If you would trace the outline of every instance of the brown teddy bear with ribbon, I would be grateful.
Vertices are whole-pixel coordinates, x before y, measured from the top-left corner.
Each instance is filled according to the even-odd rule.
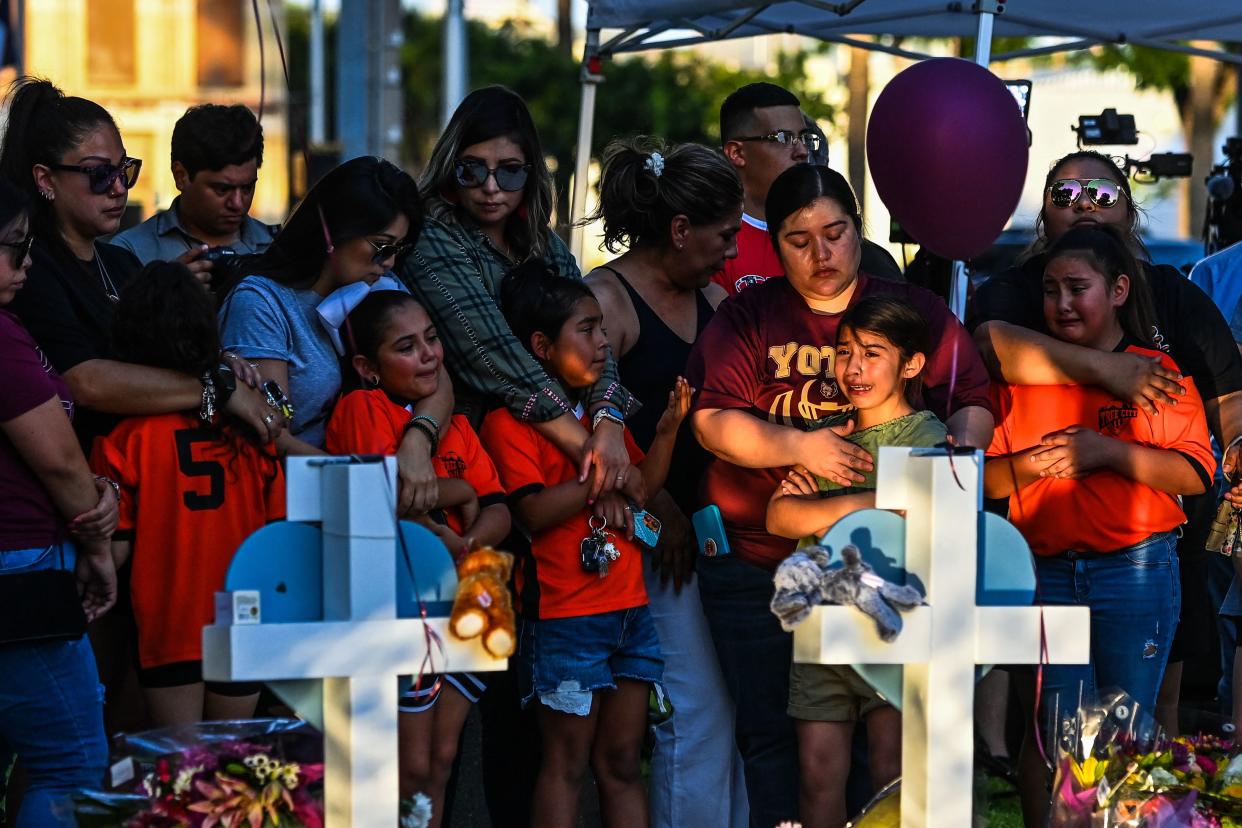
[[[463,557],[457,565],[459,582],[449,621],[449,630],[462,641],[482,635],[482,643],[487,652],[497,658],[508,658],[514,653],[516,641],[516,627],[511,595],[507,585],[514,563],[514,555],[488,547],[479,547]]]

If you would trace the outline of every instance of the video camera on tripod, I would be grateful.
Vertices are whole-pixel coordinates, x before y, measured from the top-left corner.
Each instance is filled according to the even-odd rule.
[[[1225,156],[1225,163],[1214,166],[1205,180],[1208,198],[1203,235],[1206,253],[1211,254],[1242,240],[1242,137],[1232,137],[1227,139],[1222,149]]]

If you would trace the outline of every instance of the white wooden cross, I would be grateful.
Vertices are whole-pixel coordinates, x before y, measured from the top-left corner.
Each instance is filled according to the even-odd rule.
[[[982,452],[955,456],[956,480],[945,450],[882,447],[878,456],[876,508],[906,512],[905,567],[927,587],[926,605],[903,614],[904,628],[897,639],[889,644],[880,639],[873,621],[851,606],[819,606],[794,632],[794,661],[809,663],[904,664],[902,702],[901,828],[960,828],[971,825],[973,796],[973,700],[976,664],[1027,664],[1041,661],[1041,622],[1046,632],[1047,660],[1052,663],[1086,663],[1089,659],[1089,611],[1086,607],[976,606],[978,512],[982,506]]]
[[[323,521],[323,622],[205,626],[203,640],[203,678],[214,681],[262,681],[322,678],[325,746],[325,810],[327,828],[366,828],[398,824],[398,676],[419,673],[427,650],[423,620],[397,618],[396,585],[395,459],[366,464],[324,463],[324,458],[290,458],[287,475],[289,521]],[[446,617],[426,620],[444,644],[444,654],[434,648],[435,669],[472,672],[504,670],[508,660],[490,657],[476,639],[464,643],[449,635]]]

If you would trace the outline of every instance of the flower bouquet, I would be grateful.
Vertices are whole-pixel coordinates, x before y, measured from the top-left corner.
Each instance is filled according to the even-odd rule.
[[[80,826],[119,826],[135,828],[323,828],[322,776],[322,737],[305,724],[291,719],[203,723],[119,737],[116,748],[124,756],[112,766],[114,791],[82,791],[74,797],[75,815]]]
[[[1232,737],[1207,733],[1169,738],[1126,694],[1118,693],[1097,707],[1080,709],[1075,718],[1062,721],[1049,826],[1058,828],[1242,828],[1242,758]]]

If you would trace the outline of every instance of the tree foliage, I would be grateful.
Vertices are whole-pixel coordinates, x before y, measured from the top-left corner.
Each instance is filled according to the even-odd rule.
[[[808,85],[806,62],[817,53],[816,48],[776,56],[774,72],[744,71],[687,51],[621,57],[604,63],[605,82],[599,87],[592,152],[596,157],[611,138],[640,134],[656,135],[673,142],[696,142],[719,146],[718,106],[734,88],[763,79],[787,87],[802,100],[803,108],[816,119],[831,119],[835,112],[831,104]],[[494,29],[477,21],[467,21],[469,88],[493,84],[507,85],[526,99],[548,154],[556,159],[558,190],[566,192],[575,154],[580,101],[579,60],[560,51],[555,41],[521,23],[508,22]],[[410,11],[405,15],[402,60],[406,108],[406,155],[413,168],[422,167],[440,131],[442,64],[442,19]],[[306,88],[307,23],[305,9],[289,8],[290,66],[296,100]],[[329,100],[333,96],[334,78],[328,78]],[[333,28],[329,28],[328,41],[333,44]]]

